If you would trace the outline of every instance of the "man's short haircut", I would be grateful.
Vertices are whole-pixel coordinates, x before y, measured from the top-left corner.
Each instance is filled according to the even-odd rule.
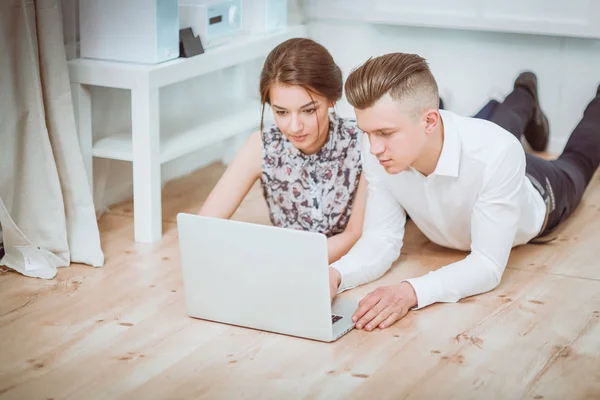
[[[415,54],[392,53],[369,59],[361,66],[352,71],[348,77],[345,84],[346,98],[354,108],[361,110],[371,107],[381,98],[388,93],[393,99],[407,104],[412,112],[419,113],[431,108],[437,109],[439,105],[439,96],[437,84],[425,59]]]

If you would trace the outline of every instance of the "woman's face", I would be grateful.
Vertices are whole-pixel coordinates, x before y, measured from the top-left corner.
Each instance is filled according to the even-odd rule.
[[[273,110],[275,122],[280,130],[293,145],[305,154],[313,154],[319,151],[327,140],[329,126],[328,109],[331,105],[325,97],[310,93],[303,87],[277,84],[270,91],[270,103]]]

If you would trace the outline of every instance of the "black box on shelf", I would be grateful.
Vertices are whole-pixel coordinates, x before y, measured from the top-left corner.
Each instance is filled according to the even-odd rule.
[[[180,30],[179,32],[180,42],[180,57],[190,57],[204,53],[204,48],[202,44],[201,40],[199,36],[195,36],[192,29],[188,27]]]

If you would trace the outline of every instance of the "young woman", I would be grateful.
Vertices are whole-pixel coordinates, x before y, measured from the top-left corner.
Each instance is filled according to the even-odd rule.
[[[264,117],[264,106],[267,102],[273,111],[275,124],[265,127],[261,116],[261,131],[253,133],[234,158],[200,210],[200,215],[230,219],[255,182],[260,178],[263,194],[268,207],[271,222],[276,226],[322,233],[328,237],[328,256],[330,264],[345,255],[361,236],[366,199],[366,182],[361,176],[362,170],[360,153],[362,134],[355,121],[338,117],[329,111],[341,97],[343,88],[341,71],[328,51],[321,45],[309,39],[294,38],[280,44],[267,57],[260,77],[260,93]],[[330,268],[330,286],[332,299],[336,292],[341,278],[338,271]]]

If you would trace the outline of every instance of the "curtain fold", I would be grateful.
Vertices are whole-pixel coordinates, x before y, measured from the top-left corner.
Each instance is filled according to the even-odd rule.
[[[57,0],[7,0],[0,5],[0,54],[6,55],[0,58],[0,170],[0,222],[2,226],[5,254],[0,263],[25,275],[42,278],[53,278],[56,274],[56,268],[67,266],[72,262],[103,266],[104,260],[93,201],[78,142],[64,46],[60,6]]]

